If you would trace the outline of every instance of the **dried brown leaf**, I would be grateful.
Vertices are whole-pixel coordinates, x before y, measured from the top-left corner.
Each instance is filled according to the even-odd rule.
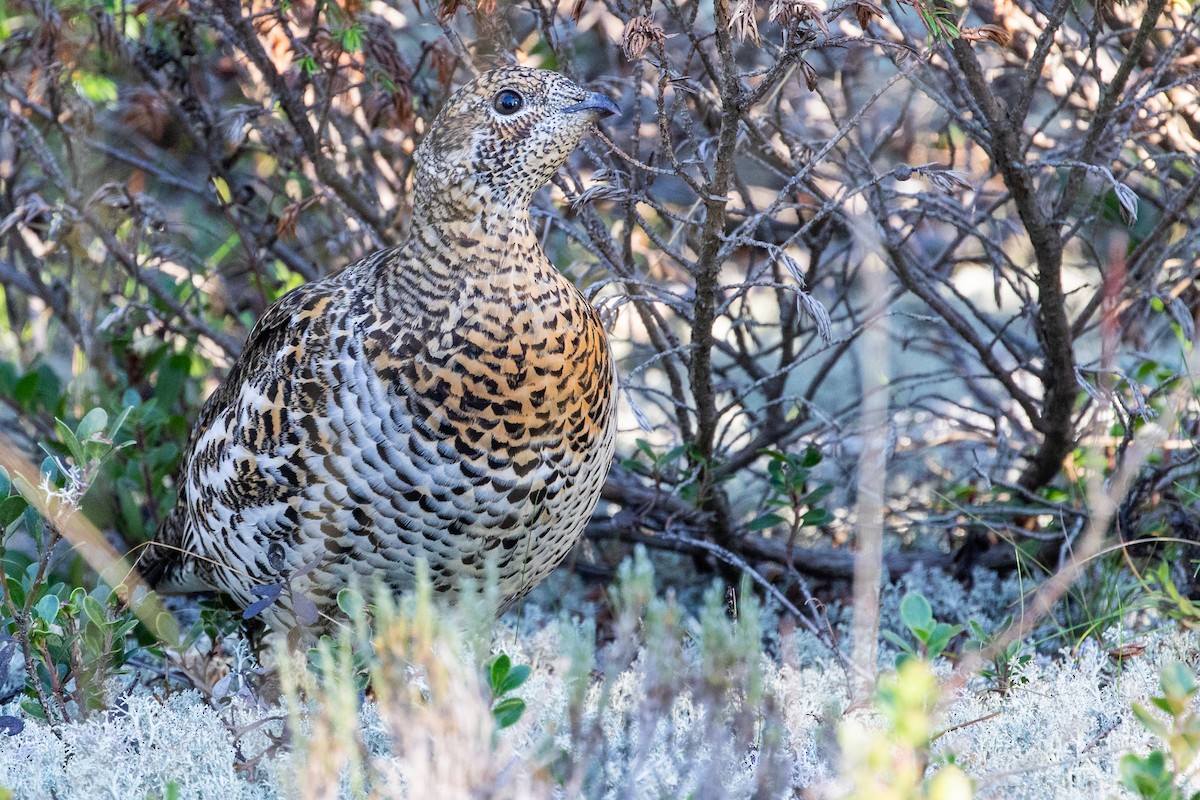
[[[1139,642],[1133,642],[1115,647],[1108,651],[1109,658],[1115,661],[1123,661],[1140,656],[1146,651],[1146,644]]]
[[[662,45],[666,38],[664,31],[648,16],[638,16],[630,19],[626,25],[622,34],[622,50],[628,59],[633,60],[640,58],[646,49],[652,45]]]
[[[231,154],[237,151],[242,145],[246,138],[249,125],[255,119],[265,113],[263,109],[256,106],[238,105],[225,112],[219,117],[217,127],[226,154]]]
[[[341,43],[336,37],[332,36],[328,29],[321,27],[314,32],[312,43],[312,52],[321,66],[327,68],[335,65],[344,51]]]
[[[173,19],[177,16],[180,9],[180,3],[176,0],[143,0],[134,7],[133,15],[140,16],[144,14],[152,14],[155,19]]]
[[[1114,192],[1119,202],[1121,213],[1125,221],[1129,225],[1133,225],[1138,220],[1139,204],[1139,198],[1135,191],[1125,184],[1114,180],[1113,185]]]
[[[287,205],[280,216],[276,226],[276,234],[279,238],[284,239],[291,236],[295,233],[296,223],[299,213],[299,206],[295,203]]]
[[[39,221],[43,221],[53,214],[53,208],[38,195],[32,194],[25,197],[7,217],[0,221],[0,235],[4,235],[13,228],[26,228]],[[90,202],[101,202],[96,199],[102,192],[118,192],[128,200],[128,193],[117,184],[109,183],[100,188]]]
[[[1000,26],[992,24],[988,24],[972,28],[962,28],[961,33],[962,38],[971,41],[992,41],[1002,46],[1006,46],[1011,42],[1012,36],[1008,30]]]
[[[363,94],[362,112],[373,129],[381,128],[411,131],[416,117],[414,110],[411,92],[407,86],[398,86],[395,91],[380,86]]]
[[[807,61],[801,60],[800,67],[805,80],[806,86],[809,91],[815,92],[818,86],[817,75],[815,70]]]
[[[101,206],[123,210],[129,210],[133,203],[132,198],[124,185],[116,182],[109,182],[100,186],[88,200],[88,206]]]
[[[378,19],[370,19],[365,26],[364,51],[370,65],[376,68],[370,71],[376,84],[386,84],[372,93],[378,97],[368,97],[375,113],[366,115],[377,124],[381,122],[389,127],[406,127],[413,117],[411,81],[412,71],[402,57],[396,45],[390,26]]]
[[[795,22],[811,21],[824,35],[829,36],[830,32],[826,21],[821,6],[813,0],[773,0],[768,13],[769,19],[785,26]]]
[[[440,21],[444,23],[452,18],[462,4],[462,0],[442,0],[438,8],[438,16]]]
[[[773,0],[768,12],[768,19],[785,25],[789,23],[793,17],[795,12],[794,4],[789,0]]]
[[[573,211],[600,200],[623,200],[628,196],[628,192],[621,187],[605,184],[595,184],[587,189],[571,201],[570,207]]]
[[[365,14],[362,18],[365,22],[364,51],[366,56],[377,65],[383,73],[395,84],[409,84],[413,73],[400,54],[390,27],[383,20],[376,18],[367,19]]]
[[[116,110],[123,127],[156,144],[162,143],[171,120],[170,109],[166,101],[156,92],[147,88],[137,88],[121,96]]]
[[[801,289],[796,291],[797,303],[797,308],[808,317],[814,323],[817,333],[826,345],[832,343],[832,322],[827,308],[810,293]]]
[[[754,0],[738,0],[730,15],[729,28],[739,40],[744,42],[748,40],[755,45],[761,44],[755,14],[756,9]]]
[[[882,19],[884,15],[882,8],[870,0],[859,0],[855,5],[855,11],[857,19],[861,29],[866,30],[873,18],[878,18]]]
[[[428,55],[438,79],[439,84],[444,87],[449,86],[452,80],[458,64],[458,57],[451,43],[446,37],[442,36],[436,40],[429,46]]]
[[[302,200],[290,203],[283,209],[277,222],[276,229],[277,236],[284,238],[294,235],[299,215],[316,203],[320,196],[313,195]]]
[[[796,4],[803,13],[803,17],[812,22],[826,37],[830,36],[830,30],[824,16],[823,9],[818,3],[813,0],[797,0]]]
[[[971,186],[968,173],[931,163],[912,167],[901,165],[894,172],[897,180],[901,181],[909,179],[913,173],[919,174],[927,179],[935,190],[948,194]]]

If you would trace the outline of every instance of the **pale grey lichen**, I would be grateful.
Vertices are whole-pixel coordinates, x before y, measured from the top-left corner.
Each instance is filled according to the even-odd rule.
[[[0,742],[0,786],[11,790],[16,798],[47,798],[59,796],[61,790],[65,789],[65,773],[66,749],[62,741],[46,726],[26,718],[24,727],[21,732]],[[21,715],[18,703],[13,702],[0,709],[6,715]]]
[[[1194,633],[1163,630],[1141,638],[1146,650],[1134,658],[1118,661],[1091,641],[1053,661],[1033,660],[1020,671],[1025,682],[1004,696],[991,692],[963,691],[947,709],[946,726],[962,725],[938,742],[946,751],[956,753],[959,765],[979,779],[981,796],[1002,796],[1009,800],[1061,797],[1090,797],[1127,796],[1116,787],[1119,761],[1126,752],[1146,753],[1155,742],[1130,711],[1133,702],[1145,704],[1148,697],[1158,693],[1159,666],[1171,660],[1182,660],[1195,670],[1200,664],[1200,650]]]
[[[134,694],[124,697],[118,707],[82,722],[62,725],[59,739],[45,726],[29,720],[24,730],[0,746],[0,785],[12,790],[16,797],[90,800],[164,797],[173,782],[182,797],[207,797],[255,800],[263,793],[240,779],[235,768],[236,756],[229,733],[216,712],[203,704],[193,692],[176,693],[164,702],[148,694]]]
[[[492,736],[487,710],[472,660],[446,674],[463,684],[430,717],[416,705],[400,711],[369,700],[345,709],[369,765],[365,784],[345,768],[331,787],[308,786],[304,777],[313,757],[328,755],[303,748],[304,737],[328,735],[330,711],[301,706],[291,747],[275,747],[286,711],[248,705],[239,700],[214,709],[195,693],[175,693],[165,702],[147,693],[126,694],[114,710],[62,728],[60,740],[42,723],[26,718],[24,731],[0,741],[0,784],[19,798],[162,798],[173,783],[181,799],[268,800],[287,797],[350,796],[359,790],[388,798],[440,796],[434,783],[450,769],[503,782],[505,797],[702,798],[772,797],[802,789],[815,797],[836,797],[840,763],[837,727],[849,717],[864,731],[882,731],[885,723],[870,707],[851,707],[850,680],[835,660],[798,632],[782,636],[771,608],[739,623],[727,620],[711,595],[709,612],[684,608],[634,593],[620,602],[642,604],[635,623],[617,620],[617,639],[597,649],[591,621],[577,613],[554,616],[526,608],[520,620],[507,615],[493,637],[493,647],[532,667],[531,679],[517,692],[529,705],[518,725]],[[978,678],[949,698],[937,723],[950,730],[933,745],[933,761],[950,756],[977,782],[979,796],[1018,799],[1130,797],[1118,784],[1120,757],[1158,745],[1130,711],[1158,691],[1158,668],[1172,659],[1200,668],[1200,646],[1194,633],[1167,629],[1136,634],[1143,651],[1117,662],[1105,642],[1129,642],[1132,632],[1115,629],[1074,649],[1029,660],[1005,695]],[[899,631],[898,602],[906,591],[919,591],[929,599],[939,620],[998,625],[1021,596],[1021,587],[981,572],[969,590],[941,574],[916,572],[883,593],[882,625]],[[840,627],[846,616],[834,608],[831,616]],[[943,661],[937,671],[945,677],[953,666]],[[21,714],[11,702],[0,713]]]

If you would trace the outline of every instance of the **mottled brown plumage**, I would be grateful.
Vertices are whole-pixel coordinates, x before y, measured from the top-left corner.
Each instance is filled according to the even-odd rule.
[[[419,558],[428,561],[435,588],[451,592],[463,576],[482,578],[487,561],[495,561],[505,604],[522,596],[564,558],[593,511],[613,452],[615,375],[604,331],[593,307],[546,259],[532,231],[528,208],[533,193],[548,181],[596,119],[616,111],[611,101],[550,72],[513,67],[483,74],[452,96],[417,152],[412,232],[404,243],[291,292],[270,308],[251,332],[242,356],[205,406],[194,428],[182,470],[179,500],[143,559],[143,570],[162,591],[223,591],[244,608],[284,583],[291,587],[262,613],[278,629],[296,624],[295,594],[311,598],[324,613],[336,614],[336,594],[354,580],[382,579],[396,593],[411,587]]]

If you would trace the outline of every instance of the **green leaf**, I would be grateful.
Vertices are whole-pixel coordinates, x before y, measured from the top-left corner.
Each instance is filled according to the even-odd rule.
[[[901,619],[907,627],[915,633],[919,630],[925,632],[929,631],[933,625],[932,609],[927,599],[922,594],[910,592],[901,600],[900,609]]]
[[[29,503],[21,495],[12,495],[0,501],[0,527],[6,529],[22,515]]]
[[[810,475],[808,470],[792,468],[787,488],[790,494],[797,495],[803,492]]]
[[[173,615],[166,611],[160,611],[157,615],[154,622],[154,632],[161,642],[171,645],[178,643],[181,635],[180,628],[178,622]]]
[[[885,639],[899,647],[906,652],[912,652],[913,648],[912,644],[894,632],[889,630],[884,630],[880,633]]]
[[[819,450],[815,447],[810,446],[803,457],[802,466],[806,468],[811,468],[819,464],[822,460],[822,456]]]
[[[760,531],[772,528],[778,525],[789,524],[786,519],[776,514],[769,513],[760,516],[751,521],[748,526],[748,530],[753,531]]]
[[[769,480],[773,488],[778,491],[782,491],[785,481],[782,464],[780,461],[772,460],[768,465],[768,470]]]
[[[929,657],[932,658],[940,655],[949,643],[951,639],[963,630],[962,626],[939,623],[935,627],[928,638],[925,642]]]
[[[174,442],[169,442],[154,448],[146,456],[153,469],[166,469],[174,465],[180,453],[180,448]]]
[[[828,495],[830,494],[833,488],[832,484],[825,483],[819,486],[811,491],[801,498],[801,502],[809,506],[814,506]]]
[[[1171,698],[1189,698],[1197,692],[1197,685],[1196,678],[1188,667],[1180,662],[1176,661],[1167,664],[1162,669],[1160,677],[1160,683],[1165,695]]]
[[[526,707],[525,701],[515,697],[509,697],[500,701],[493,707],[492,712],[498,728],[503,729],[508,728],[518,722]]]
[[[109,426],[109,438],[115,441],[117,436],[134,407],[133,404],[126,403],[122,411],[113,422]]]
[[[354,620],[359,618],[363,615],[366,604],[364,599],[360,593],[350,588],[344,588],[339,591],[337,595],[337,603],[339,608],[349,619]]]
[[[8,496],[11,490],[11,482],[7,470],[2,466],[0,466],[0,499]]]
[[[688,453],[689,447],[688,445],[679,445],[667,451],[659,460],[661,463],[665,464],[673,462],[683,457]]]
[[[1170,715],[1174,715],[1174,706],[1168,698],[1156,696],[1149,698],[1149,701],[1153,706]]]
[[[916,626],[910,628],[911,633],[921,642],[924,644],[928,642],[933,635],[935,622],[934,624],[931,620],[928,627]]]
[[[116,481],[115,486],[121,520],[125,527],[126,531],[135,533],[145,532],[145,523],[142,515],[143,507],[138,497],[135,493],[139,487],[133,481],[123,477]],[[136,536],[132,540],[138,540]]]
[[[220,176],[212,176],[211,180],[221,205],[226,206],[232,204],[232,193],[226,180]]]
[[[31,505],[27,505],[22,514],[26,531],[29,536],[33,538],[40,548],[42,545],[44,533],[44,522],[42,517],[38,510]]]
[[[36,394],[40,378],[40,374],[36,372],[30,372],[21,378],[16,384],[13,391],[13,397],[21,405],[27,409],[29,409]]]
[[[41,463],[39,472],[41,476],[45,478],[48,483],[54,484],[58,482],[61,472],[58,462],[54,457],[48,456]]]
[[[1134,703],[1132,706],[1132,711],[1134,715],[1146,729],[1160,738],[1166,738],[1170,732],[1167,726],[1140,704]]]
[[[80,94],[95,103],[111,103],[116,101],[118,96],[116,83],[107,77],[82,71],[75,74],[75,84]]]
[[[37,616],[49,625],[54,623],[58,615],[61,604],[58,597],[52,594],[47,594],[40,599],[32,608]]]
[[[22,701],[20,707],[24,713],[33,718],[43,720],[47,719],[45,712],[38,702],[34,701]]]
[[[340,36],[342,47],[348,52],[353,53],[361,50],[363,42],[363,30],[361,26],[355,24],[342,31]]]
[[[92,408],[83,418],[78,425],[76,430],[76,434],[79,440],[87,440],[92,438],[97,434],[103,433],[108,424],[108,414],[103,408]]]
[[[1177,793],[1173,791],[1172,776],[1166,766],[1165,757],[1162,751],[1154,750],[1144,758],[1131,754],[1125,756],[1120,763],[1121,780],[1124,785],[1142,797],[1155,800],[1178,797]]]
[[[90,622],[85,625],[80,633],[80,637],[84,647],[85,655],[89,656],[93,659],[98,660],[105,656],[105,638],[102,628]]]
[[[23,606],[25,601],[26,595],[25,589],[20,580],[14,577],[9,576],[6,581],[9,592],[13,599],[14,604],[18,606]]]
[[[320,68],[315,58],[310,55],[306,55],[298,59],[298,64],[305,77],[310,77],[318,72]]]
[[[83,611],[91,622],[102,628],[108,623],[107,615],[104,606],[97,600],[94,597],[88,596],[83,599]]]
[[[83,465],[84,463],[83,448],[75,434],[71,432],[71,427],[65,422],[61,420],[54,420],[54,431],[58,436],[61,443],[67,445],[67,450],[71,452],[71,456],[76,464]]]
[[[526,665],[519,665],[512,668],[503,682],[497,695],[504,695],[520,687],[529,677],[531,673],[531,668]]]
[[[808,526],[817,526],[826,524],[832,520],[833,516],[828,510],[821,508],[817,508],[807,511],[802,518],[802,524]]]
[[[489,666],[489,671],[488,675],[489,683],[493,696],[498,696],[502,693],[498,690],[503,684],[511,668],[511,660],[507,654],[501,653],[493,658]]]

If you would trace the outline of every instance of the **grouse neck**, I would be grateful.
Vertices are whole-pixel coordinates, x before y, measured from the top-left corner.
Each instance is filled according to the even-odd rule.
[[[533,195],[540,186],[519,181],[502,181],[481,173],[446,164],[434,162],[421,164],[414,182],[414,223],[421,222],[432,224],[457,222],[497,225],[513,219],[527,219]]]
[[[494,207],[471,214],[441,215],[433,217],[415,212],[411,228],[410,240],[413,247],[435,257],[433,261],[450,268],[467,263],[473,271],[502,270],[513,264],[513,255],[520,254],[535,260],[542,260],[541,250],[533,231],[528,206],[512,209]]]

